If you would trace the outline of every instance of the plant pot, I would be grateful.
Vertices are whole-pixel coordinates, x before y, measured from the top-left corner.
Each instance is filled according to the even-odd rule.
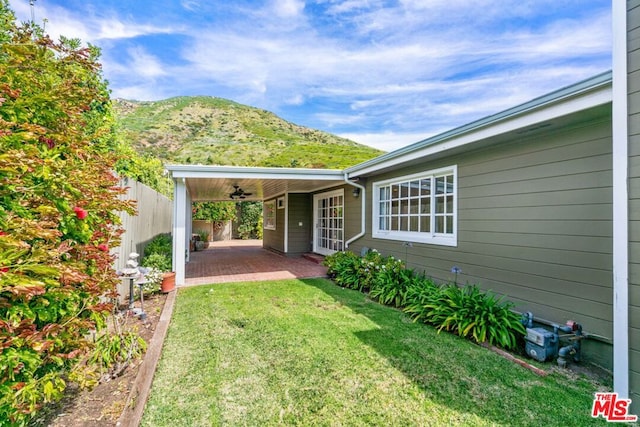
[[[196,250],[197,251],[201,251],[205,249],[208,245],[208,242],[204,242],[204,241],[199,240],[195,242]]]
[[[161,284],[161,292],[166,293],[173,291],[175,288],[175,279],[176,273],[174,272],[165,272],[167,273],[163,273],[163,276]]]

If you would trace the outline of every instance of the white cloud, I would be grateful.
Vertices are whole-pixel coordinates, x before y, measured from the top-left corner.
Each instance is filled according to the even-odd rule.
[[[273,9],[277,16],[284,18],[297,17],[301,14],[304,9],[305,5],[304,1],[294,0],[274,0]]]
[[[151,55],[141,46],[137,46],[126,51],[130,59],[129,64],[128,71],[136,75],[148,78],[162,76],[167,74],[163,66],[155,56]]]
[[[407,146],[425,139],[429,136],[434,135],[441,132],[435,132],[430,134],[422,133],[410,133],[388,132],[382,132],[380,133],[340,133],[339,136],[352,140],[361,144],[367,145],[388,152]]]
[[[386,147],[414,142],[432,134],[505,109],[610,68],[610,14],[605,7],[598,12],[568,14],[561,20],[553,17],[556,10],[567,5],[556,0],[506,0],[498,2],[491,0],[402,0],[394,6],[383,0],[314,0],[271,0],[249,8],[246,3],[227,2],[208,9],[208,4],[199,0],[181,0],[175,9],[197,11],[170,21],[150,14],[140,17],[105,9],[97,2],[93,7],[101,13],[65,9],[52,2],[38,1],[37,16],[51,18],[46,29],[103,46],[105,74],[117,96],[139,99],[152,99],[194,93],[224,97],[275,111],[297,109],[296,116],[307,114],[308,120],[324,130],[352,134]],[[172,47],[178,54],[175,62],[160,47],[145,45],[145,35],[181,35]],[[11,0],[22,15],[30,13],[26,1]],[[317,111],[307,111],[309,105],[322,106]],[[518,24],[507,20],[516,16]],[[586,8],[576,6],[577,13]]]

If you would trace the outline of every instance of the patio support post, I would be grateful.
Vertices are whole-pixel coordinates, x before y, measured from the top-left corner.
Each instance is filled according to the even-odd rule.
[[[185,213],[186,217],[185,246],[185,261],[188,262],[190,261],[190,242],[192,235],[193,222],[192,219],[193,215],[191,194],[187,190],[186,194]]]
[[[183,285],[185,282],[185,267],[186,251],[188,248],[185,244],[186,240],[187,206],[187,192],[184,178],[175,180],[174,191],[174,215],[173,238],[173,269],[176,273],[176,285]]]

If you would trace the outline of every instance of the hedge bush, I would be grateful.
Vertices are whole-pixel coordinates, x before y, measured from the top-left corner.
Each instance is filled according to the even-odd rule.
[[[6,0],[0,0],[0,425],[24,425],[43,404],[60,398],[70,377],[83,381],[78,372],[79,360],[88,358],[93,345],[91,334],[101,335],[119,281],[112,268],[113,258],[108,249],[119,245],[120,228],[118,210],[135,214],[133,203],[119,199],[124,193],[112,171],[117,158],[114,154],[117,143],[113,137],[114,121],[107,88],[98,63],[99,51],[94,47],[82,47],[78,40],[63,39],[55,43],[33,24],[18,25]]]
[[[455,284],[437,285],[433,280],[404,267],[403,262],[392,257],[384,257],[376,251],[369,251],[362,257],[348,251],[335,253],[325,258],[324,265],[328,267],[328,275],[340,286],[367,292],[371,298],[383,304],[401,308],[415,321],[419,321],[432,325],[440,330],[446,330],[480,343],[486,342],[510,349],[516,348],[517,338],[524,336],[525,330],[518,314],[512,311],[513,304],[495,296],[490,292],[483,292],[475,285],[460,287]]]

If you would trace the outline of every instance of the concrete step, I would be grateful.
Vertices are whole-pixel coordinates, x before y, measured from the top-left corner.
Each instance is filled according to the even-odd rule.
[[[302,257],[311,261],[317,264],[322,264],[323,260],[324,260],[324,256],[318,254],[312,253],[306,253],[302,255]]]

